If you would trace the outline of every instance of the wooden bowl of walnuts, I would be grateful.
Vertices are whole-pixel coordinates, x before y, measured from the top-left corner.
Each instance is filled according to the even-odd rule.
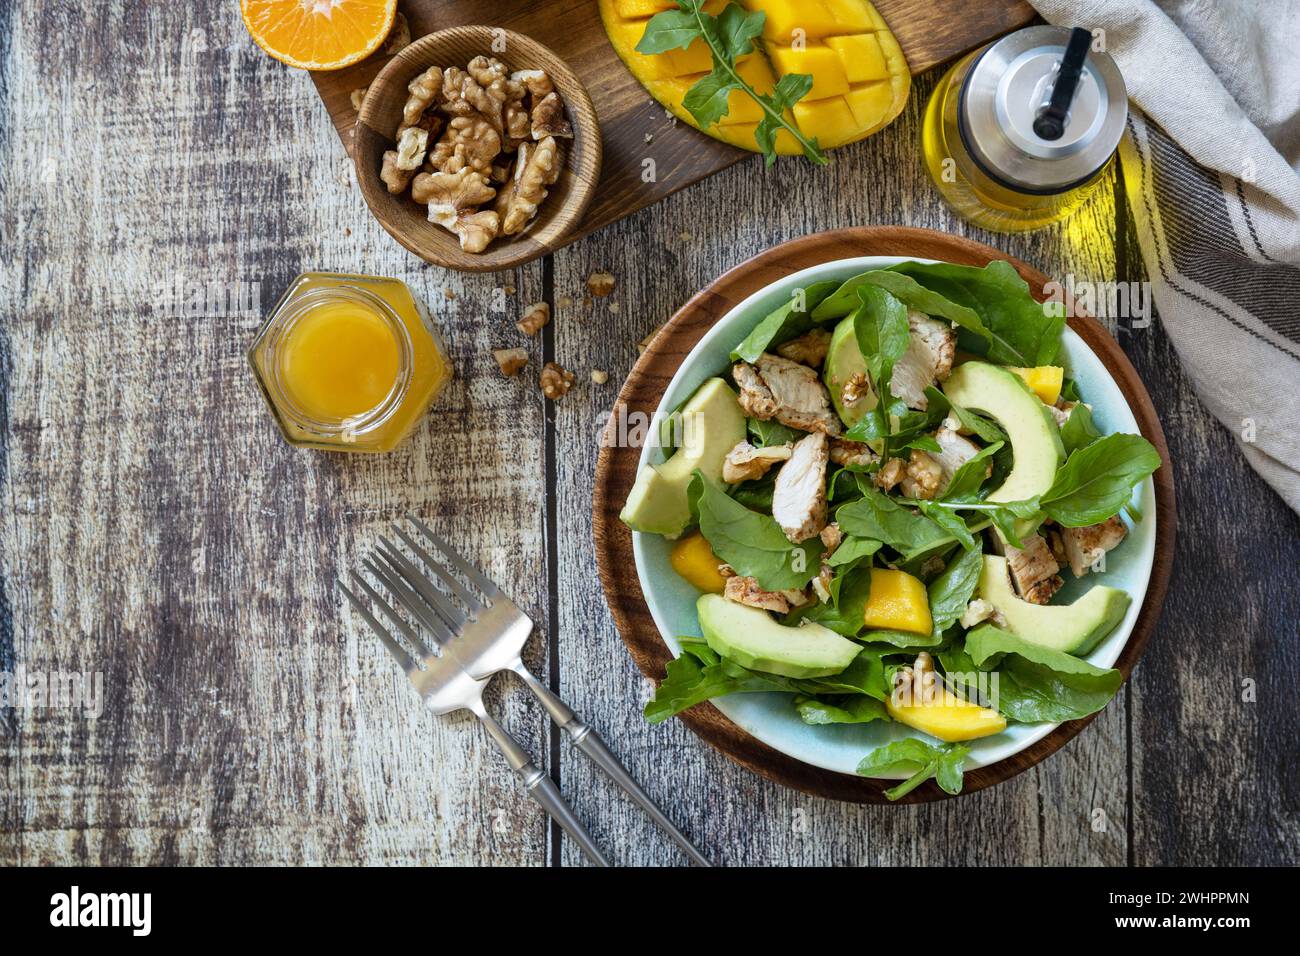
[[[580,223],[601,175],[602,147],[599,125],[590,98],[574,73],[551,50],[521,34],[486,26],[462,26],[431,33],[406,47],[379,73],[365,94],[357,119],[352,154],[364,198],[381,225],[406,248],[432,264],[463,271],[494,271],[517,266],[557,248]]]

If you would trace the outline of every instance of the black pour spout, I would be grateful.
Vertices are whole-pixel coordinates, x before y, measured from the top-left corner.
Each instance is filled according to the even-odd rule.
[[[1077,27],[1072,30],[1048,104],[1037,115],[1033,124],[1034,133],[1044,140],[1054,141],[1061,138],[1064,132],[1069,109],[1074,98],[1092,38],[1090,31]]]

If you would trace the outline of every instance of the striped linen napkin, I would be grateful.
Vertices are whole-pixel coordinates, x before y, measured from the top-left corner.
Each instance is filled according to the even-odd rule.
[[[1125,186],[1158,313],[1201,400],[1233,434],[1251,466],[1300,513],[1300,55],[1300,0],[1029,0],[1051,24],[1090,29],[1122,69],[1133,109],[1120,151]]]

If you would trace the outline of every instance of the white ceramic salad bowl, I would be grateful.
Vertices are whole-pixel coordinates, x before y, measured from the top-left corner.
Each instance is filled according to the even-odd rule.
[[[900,724],[879,722],[815,726],[802,723],[787,694],[753,693],[731,695],[711,701],[718,710],[741,729],[768,746],[807,765],[850,775],[870,750],[905,737],[929,738]],[[682,403],[708,378],[724,373],[730,365],[729,353],[768,313],[788,300],[795,290],[821,280],[843,280],[870,269],[884,268],[909,259],[924,263],[936,260],[905,256],[864,256],[834,260],[791,273],[753,293],[723,315],[684,358],[663,394],[649,432],[654,435],[662,418]],[[1105,571],[1078,580],[1068,576],[1059,600],[1068,603],[1097,583],[1124,589],[1132,599],[1123,621],[1084,659],[1103,668],[1114,665],[1132,634],[1143,608],[1156,554],[1158,518],[1154,483],[1149,477],[1136,488],[1132,502],[1144,519],[1131,525],[1127,540],[1107,557]],[[642,593],[656,627],[675,656],[680,650],[677,636],[700,636],[695,604],[699,593],[668,564],[671,543],[659,535],[632,533],[632,549]],[[1120,388],[1099,357],[1075,331],[1065,329],[1061,362],[1093,410],[1094,421],[1103,434],[1118,432],[1139,433],[1141,429]],[[1049,735],[1058,724],[1013,724],[1001,733],[971,742],[966,770],[987,767],[1023,751]],[[663,451],[651,442],[641,451],[640,465],[662,462]],[[908,774],[894,773],[881,778],[900,779]]]

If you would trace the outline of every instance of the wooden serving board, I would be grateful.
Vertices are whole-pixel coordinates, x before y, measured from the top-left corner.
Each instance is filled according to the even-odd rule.
[[[730,270],[689,300],[654,338],[633,369],[617,398],[623,416],[640,411],[653,416],[674,373],[705,332],[745,298],[789,274],[824,262],[867,255],[900,255],[981,266],[996,258],[1012,263],[1040,302],[1047,276],[989,246],[930,230],[901,227],[869,227],[824,232],[783,243]],[[593,532],[600,577],[618,631],[641,672],[658,683],[671,656],[652,618],[634,572],[631,533],[617,517],[634,481],[641,450],[603,440],[596,468],[593,501]],[[1176,524],[1173,477],[1166,441],[1149,395],[1122,349],[1098,321],[1085,315],[1069,319],[1069,324],[1095,352],[1117,382],[1144,435],[1159,451],[1164,465],[1154,474],[1157,532],[1154,567],[1138,620],[1115,666],[1128,678],[1156,626],[1172,570]],[[813,767],[775,750],[741,730],[707,702],[685,712],[679,717],[699,736],[738,763],[778,783],[821,797],[857,802],[885,803],[883,792],[895,782],[861,778]],[[1028,749],[995,764],[965,773],[964,792],[973,792],[1008,779],[1050,755],[1082,730],[1091,718],[1067,722]],[[948,796],[930,780],[899,802],[928,802]]]
[[[596,108],[605,141],[601,183],[580,227],[566,238],[569,242],[637,211],[752,154],[717,141],[669,117],[624,66],[607,39],[595,0],[403,0],[398,6],[408,19],[413,39],[452,26],[478,24],[508,28],[539,41],[564,59],[583,81]],[[1025,0],[876,0],[875,5],[898,39],[914,75],[1028,23],[1036,15]],[[392,57],[378,55],[345,70],[313,73],[312,78],[348,151],[356,116],[350,93],[366,86]],[[656,182],[642,182],[642,161],[648,157],[656,159]]]

